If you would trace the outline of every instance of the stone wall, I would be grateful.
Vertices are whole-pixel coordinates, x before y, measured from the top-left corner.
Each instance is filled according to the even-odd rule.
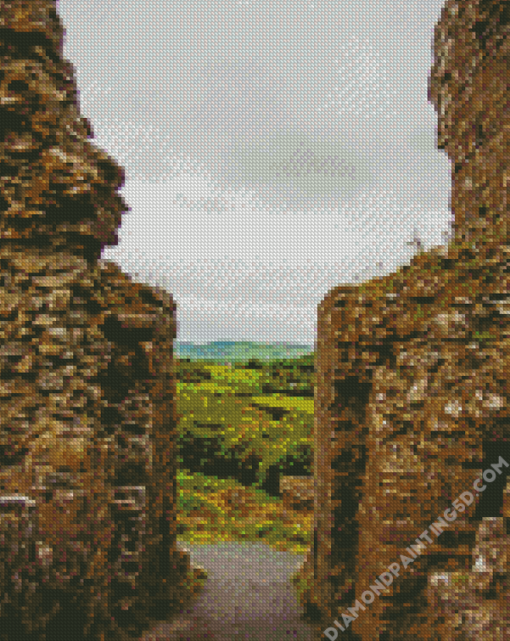
[[[507,171],[510,155],[510,114],[508,110],[510,2],[448,0],[436,27],[429,97],[438,111],[438,144],[452,159],[452,210],[455,216],[454,235],[448,245],[417,254],[410,264],[387,276],[359,285],[342,285],[332,290],[318,307],[318,335],[316,347],[315,458],[316,490],[314,544],[299,575],[311,585],[303,600],[309,617],[317,622],[318,638],[337,638],[321,634],[328,627],[336,628],[339,639],[430,639],[471,638],[457,621],[435,608],[434,581],[439,573],[474,573],[476,537],[484,517],[502,518],[503,495],[508,469],[503,465],[496,480],[478,495],[472,483],[501,456],[510,464],[510,390],[508,379],[510,360],[510,264]],[[476,499],[447,524],[439,536],[428,530],[464,491],[471,491]],[[400,563],[400,575],[370,603],[360,598],[394,562]],[[420,554],[403,569],[401,555],[424,533]],[[486,631],[477,638],[507,638]]]
[[[116,231],[127,208],[117,191],[125,181],[123,171],[109,156],[89,143],[92,133],[89,123],[80,116],[73,67],[62,59],[63,30],[52,0],[0,2],[0,639],[93,640],[136,638],[154,613],[162,616],[180,603],[190,558],[176,549],[176,418],[174,402],[173,341],[176,335],[175,305],[169,293],[133,282],[113,262],[99,260],[103,247],[117,244]]]

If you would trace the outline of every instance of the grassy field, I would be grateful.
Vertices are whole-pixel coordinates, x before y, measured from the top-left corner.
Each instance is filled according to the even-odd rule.
[[[196,543],[214,543],[224,541],[240,541],[265,542],[275,549],[289,551],[299,554],[306,553],[311,543],[311,531],[313,527],[313,514],[306,515],[296,512],[290,514],[290,519],[282,520],[282,500],[268,495],[261,490],[248,488],[231,479],[218,479],[197,473],[193,474],[180,471],[178,475],[179,489],[179,533],[178,540]]]
[[[264,542],[276,549],[302,554],[310,548],[313,529],[313,515],[290,510],[283,519],[281,498],[271,496],[256,486],[245,486],[234,479],[220,479],[182,468],[178,473],[178,541],[197,543],[214,543],[224,541],[243,541]],[[295,397],[291,398],[280,395],[262,395],[256,381],[262,375],[260,371],[235,369],[212,364],[205,366],[211,374],[211,380],[189,384],[177,383],[177,410],[181,418],[180,425],[190,428],[192,418],[198,418],[201,431],[214,414],[213,424],[217,425],[228,410],[225,406],[234,407],[238,414],[232,414],[228,429],[237,434],[247,434],[245,421],[249,418],[249,424],[271,432],[274,438],[257,439],[269,456],[289,442],[289,423],[267,420],[254,421],[254,417],[260,417],[265,413],[251,405],[252,400],[258,407],[277,408],[297,411],[296,416],[313,415],[313,399]],[[310,421],[307,422],[307,432],[303,433],[305,421],[298,420],[302,427],[296,426],[296,432],[300,438],[294,441],[310,441]],[[244,394],[242,401],[235,397],[239,393]]]

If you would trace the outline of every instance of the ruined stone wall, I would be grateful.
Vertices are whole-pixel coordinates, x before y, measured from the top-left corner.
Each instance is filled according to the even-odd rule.
[[[510,112],[508,108],[510,3],[468,0],[448,1],[436,28],[429,97],[438,111],[438,145],[452,158],[452,209],[455,216],[454,236],[448,246],[421,253],[395,273],[358,285],[339,285],[328,294],[318,308],[318,335],[316,348],[315,453],[316,494],[314,544],[300,574],[311,583],[303,602],[309,615],[318,621],[318,637],[337,620],[346,630],[337,629],[339,639],[466,639],[454,620],[441,620],[429,587],[439,571],[471,573],[477,534],[482,518],[507,516],[502,507],[506,471],[482,494],[476,495],[472,483],[501,455],[510,463],[510,390],[508,379],[510,360],[510,258],[506,175],[510,156]],[[468,489],[476,496],[474,503],[451,522],[439,537],[427,530]],[[400,576],[369,605],[360,597],[393,562],[400,562]],[[426,530],[430,540],[421,539],[425,548],[405,570],[399,556]],[[486,628],[480,628],[477,638],[496,639]],[[358,600],[362,607],[350,614]]]
[[[52,0],[0,2],[0,639],[112,640],[138,636],[151,614],[163,615],[182,598],[183,581],[189,569],[189,557],[176,549],[176,418],[174,402],[173,343],[176,334],[175,305],[170,295],[159,289],[133,283],[113,262],[99,260],[103,246],[117,244],[116,230],[127,207],[117,192],[124,180],[123,171],[108,155],[91,145],[92,127],[79,113],[73,66],[62,59],[63,30]]]

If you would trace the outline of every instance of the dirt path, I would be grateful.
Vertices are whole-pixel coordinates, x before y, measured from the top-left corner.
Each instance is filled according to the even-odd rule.
[[[157,622],[139,641],[201,641],[205,639],[209,641],[268,641],[288,639],[294,641],[312,641],[314,628],[300,620],[301,609],[298,603],[295,589],[290,582],[290,576],[304,559],[304,555],[278,551],[265,544],[259,543],[223,542],[216,544],[178,544],[180,548],[190,552],[191,565],[203,566],[208,571],[208,579],[202,592],[189,607],[171,622]]]

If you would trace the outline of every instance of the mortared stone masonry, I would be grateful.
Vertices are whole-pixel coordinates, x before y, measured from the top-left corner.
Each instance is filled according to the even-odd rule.
[[[339,285],[319,305],[317,323],[314,449],[314,542],[298,576],[309,583],[302,600],[308,617],[316,622],[318,638],[376,640],[480,638],[486,640],[510,638],[508,558],[509,548],[510,491],[506,482],[510,464],[510,222],[508,198],[510,171],[510,1],[448,0],[435,29],[429,96],[438,113],[438,145],[451,158],[453,237],[447,245],[416,254],[409,266],[361,285]],[[151,615],[178,607],[190,569],[189,557],[176,549],[176,428],[173,340],[176,335],[175,305],[169,293],[132,282],[114,263],[100,260],[102,248],[117,243],[116,232],[127,207],[117,192],[124,182],[123,170],[106,154],[92,145],[90,124],[80,116],[72,65],[62,60],[62,29],[53,0],[11,0],[0,4],[0,639],[116,641],[138,635]],[[370,601],[371,588],[398,562],[398,575]],[[472,486],[489,469],[490,473],[481,492]],[[474,500],[458,501],[468,491]]]
[[[176,428],[173,340],[176,335],[175,305],[170,295],[156,288],[134,283],[112,262],[100,260],[102,248],[118,243],[116,232],[127,207],[117,192],[124,182],[124,171],[105,153],[91,144],[92,130],[86,119],[80,116],[73,66],[62,58],[63,32],[54,0],[0,1],[0,639],[91,640],[103,641],[137,637],[149,617],[178,607],[190,568],[188,556],[176,549]]]
[[[438,146],[451,158],[453,234],[448,244],[417,254],[410,263],[392,274],[358,285],[341,285],[331,290],[318,307],[315,406],[315,516],[314,543],[298,576],[310,586],[302,600],[322,639],[400,640],[510,639],[509,589],[507,556],[510,509],[505,482],[510,469],[510,106],[510,1],[448,0],[435,29],[428,98],[438,111]],[[392,563],[400,564],[398,576],[385,577],[388,586],[372,599],[370,588]],[[466,490],[474,496],[471,504],[463,503],[453,518],[453,504]],[[472,484],[490,469],[485,489],[477,493]],[[428,528],[443,518],[442,530],[435,534]],[[421,550],[414,557],[406,550],[412,545]],[[404,567],[401,554],[412,561]]]

